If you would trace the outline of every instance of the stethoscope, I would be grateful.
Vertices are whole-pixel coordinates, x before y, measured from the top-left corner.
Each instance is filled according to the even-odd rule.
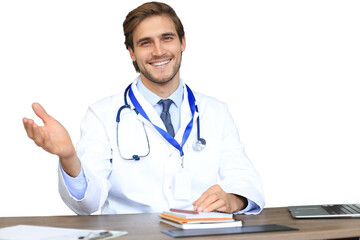
[[[148,150],[146,154],[142,155],[137,154],[133,154],[131,158],[124,158],[121,153],[119,143],[119,134],[118,132],[120,121],[121,112],[125,109],[131,109],[131,107],[127,100],[128,94],[134,106],[133,110],[138,114],[140,114],[151,122],[148,118],[145,112],[144,113],[140,104],[139,104],[134,95],[131,88],[131,83],[126,89],[124,93],[124,105],[120,107],[117,113],[116,120],[117,126],[116,128],[117,146],[121,157],[126,160],[139,160],[144,157],[148,156],[150,152],[150,145],[147,133],[143,122],[142,125],[146,137],[147,145]],[[197,126],[197,139],[192,146],[195,151],[200,151],[204,149],[206,145],[206,140],[200,137],[200,123],[199,114],[196,120]],[[188,91],[189,99],[189,103],[197,113],[199,113],[197,104],[196,103],[195,97],[193,93],[190,88],[186,85]],[[172,144],[177,144],[178,149],[180,145],[181,150],[179,149],[183,156],[182,150],[182,146],[177,143],[175,139],[167,139],[169,138],[168,134],[161,129],[154,125],[163,136]],[[189,136],[192,126],[192,119],[188,126],[191,125],[190,130],[186,129],[184,135],[185,135],[187,131]],[[184,144],[187,139],[182,143]]]

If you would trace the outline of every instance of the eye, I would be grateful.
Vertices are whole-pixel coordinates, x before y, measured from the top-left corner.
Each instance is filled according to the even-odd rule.
[[[173,37],[171,36],[166,36],[163,38],[165,41],[169,41],[173,39]]]
[[[144,41],[142,42],[141,42],[140,46],[146,46],[150,45],[150,42],[148,41]]]

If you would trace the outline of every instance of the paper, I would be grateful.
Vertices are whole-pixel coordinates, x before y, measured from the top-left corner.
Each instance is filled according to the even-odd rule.
[[[55,240],[77,240],[81,236],[86,236],[90,233],[99,233],[108,230],[87,230],[81,229],[63,228],[47,227],[43,226],[21,225],[18,225],[4,228],[0,228],[0,240],[50,240],[48,239]],[[127,231],[110,231],[113,235],[102,239],[111,239],[127,234]]]

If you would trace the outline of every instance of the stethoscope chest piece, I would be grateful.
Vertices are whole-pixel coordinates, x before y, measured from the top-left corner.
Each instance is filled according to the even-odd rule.
[[[193,147],[194,150],[196,151],[200,151],[204,149],[206,145],[206,140],[202,138],[199,138],[198,140],[194,142]]]

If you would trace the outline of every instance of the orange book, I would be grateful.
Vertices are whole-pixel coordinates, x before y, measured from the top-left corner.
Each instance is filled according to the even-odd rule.
[[[230,222],[234,221],[233,214],[216,212],[211,212],[207,213],[201,212],[196,212],[187,210],[183,211],[175,209],[175,210],[171,209],[170,211],[165,211],[159,216],[165,219],[180,223],[188,223],[215,222]]]

